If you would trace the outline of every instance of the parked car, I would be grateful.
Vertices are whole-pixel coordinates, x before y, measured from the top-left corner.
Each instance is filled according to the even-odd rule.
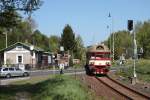
[[[3,77],[9,78],[13,76],[29,76],[29,72],[25,70],[20,69],[16,67],[1,67],[0,70],[0,76]]]

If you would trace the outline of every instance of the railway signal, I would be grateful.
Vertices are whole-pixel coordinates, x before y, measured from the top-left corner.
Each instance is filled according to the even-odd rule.
[[[135,67],[137,56],[137,49],[136,36],[135,32],[133,30],[133,42],[134,48],[133,46],[134,50],[134,54],[133,59],[134,59],[133,70],[133,75],[132,84],[135,84],[136,83],[136,79],[137,77]],[[133,29],[133,20],[128,20],[128,30],[131,32]]]
[[[128,20],[128,30],[131,31],[133,30],[133,20]]]

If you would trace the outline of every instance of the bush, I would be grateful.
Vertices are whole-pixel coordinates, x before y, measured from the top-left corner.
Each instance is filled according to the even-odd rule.
[[[43,83],[39,83],[38,85],[39,89],[37,89],[33,97],[34,100],[61,100],[88,100],[89,98],[88,94],[85,90],[81,85],[79,81],[75,80],[68,76],[62,76],[60,75],[52,79],[48,80]]]
[[[136,61],[136,65],[135,68],[136,66],[136,71],[137,77],[138,79],[146,82],[150,82],[150,76],[149,78],[150,72],[150,67],[149,69],[150,65],[150,61],[149,60],[145,60],[141,59]],[[133,61],[130,60],[130,62],[129,60],[125,66],[129,66],[127,68],[127,70],[119,71],[115,74],[120,75],[126,77],[133,77]]]

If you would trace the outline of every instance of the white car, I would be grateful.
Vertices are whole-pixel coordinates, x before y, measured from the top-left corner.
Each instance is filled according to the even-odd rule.
[[[25,70],[20,69],[16,67],[0,67],[0,76],[3,77],[9,78],[13,76],[29,76],[29,72]]]

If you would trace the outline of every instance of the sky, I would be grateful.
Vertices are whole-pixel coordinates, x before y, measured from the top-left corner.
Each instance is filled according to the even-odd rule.
[[[32,14],[32,18],[35,19],[35,20],[38,25],[37,29],[38,29],[44,34],[48,36],[52,35],[56,35],[61,36],[63,30],[66,24],[69,24],[72,28],[76,36],[79,35],[82,37],[85,46],[91,45],[94,44],[99,43],[107,39],[111,32],[116,32],[120,30],[127,30],[127,20],[131,19],[134,20],[134,24],[138,21],[147,21],[150,17],[150,0],[43,0],[44,2],[40,9],[35,12]],[[110,12],[111,17],[108,17],[108,16]]]

